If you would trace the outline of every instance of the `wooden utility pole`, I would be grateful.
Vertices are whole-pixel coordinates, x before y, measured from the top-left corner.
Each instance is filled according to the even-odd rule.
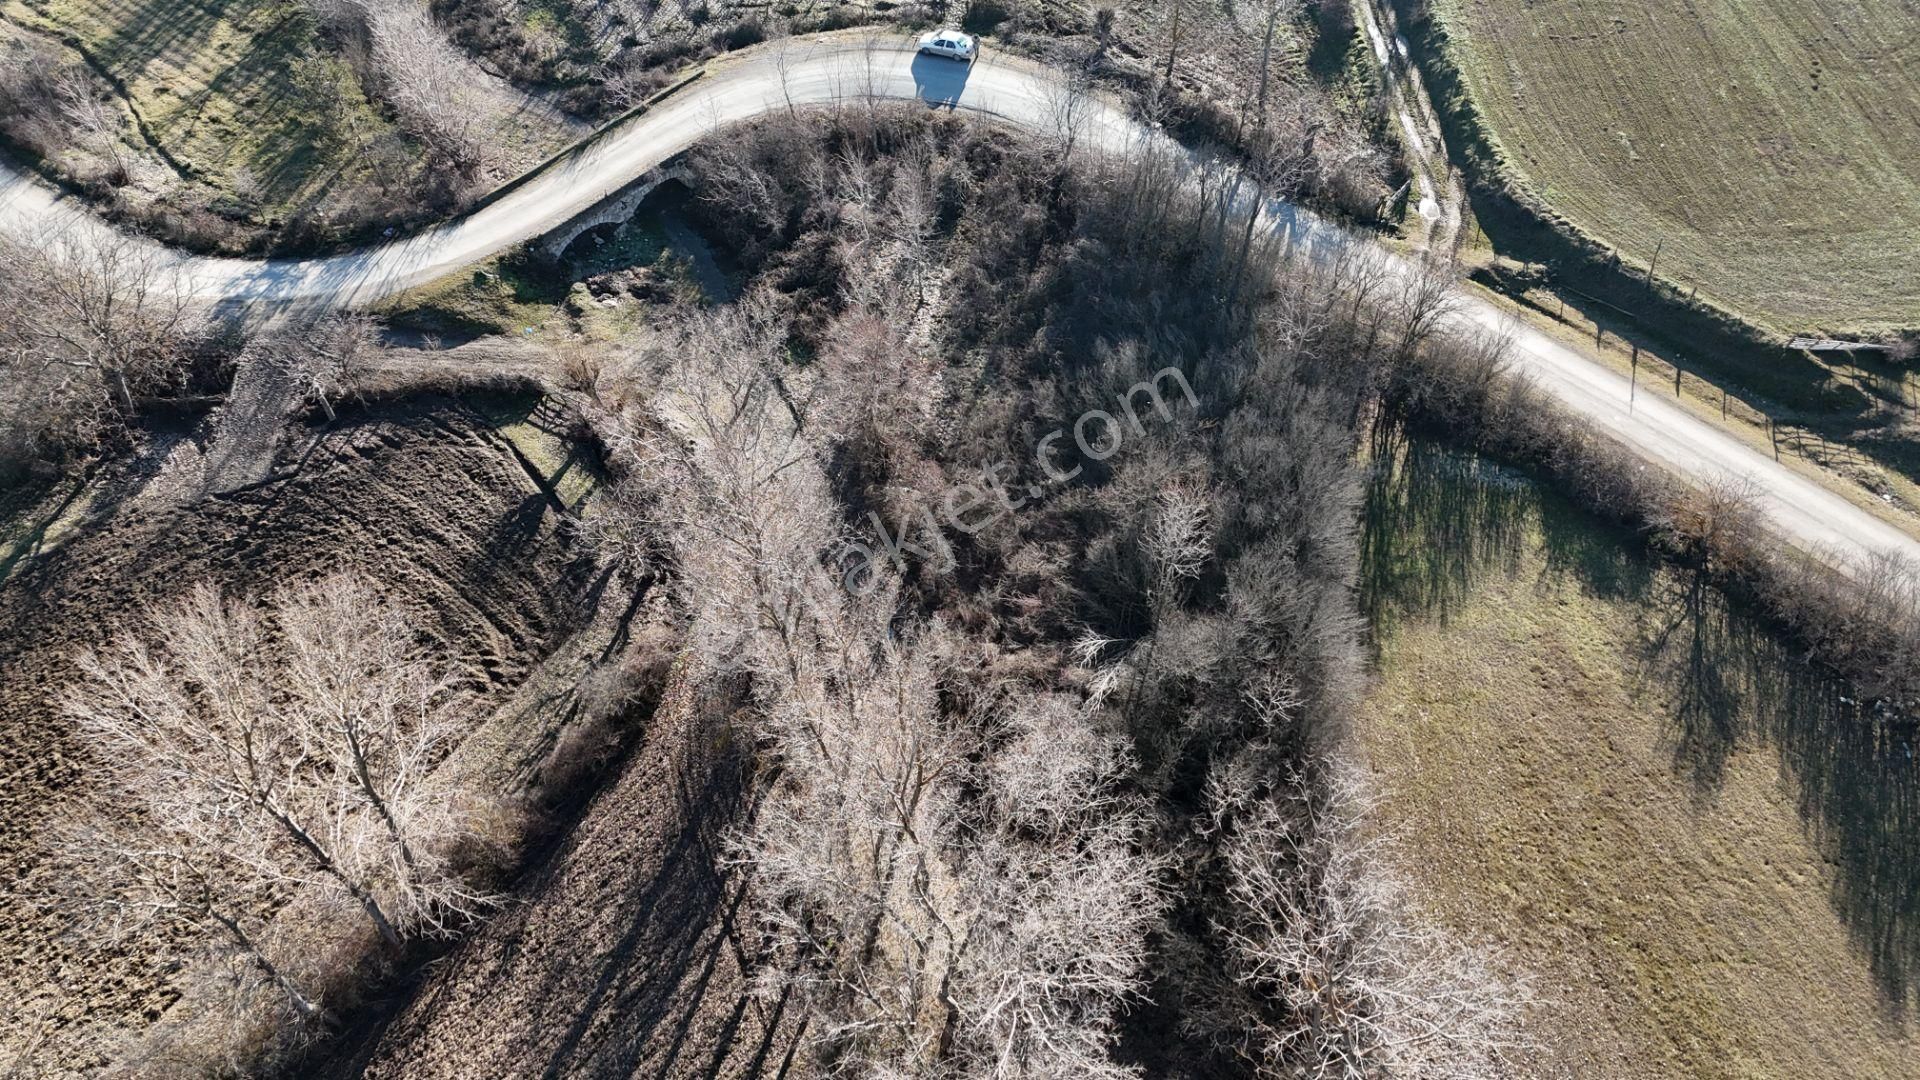
[[[1656,244],[1656,250],[1650,262],[1643,291],[1650,290],[1656,271],[1659,258],[1664,246],[1664,237]]]

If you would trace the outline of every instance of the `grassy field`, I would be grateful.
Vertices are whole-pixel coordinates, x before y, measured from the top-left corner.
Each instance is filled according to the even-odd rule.
[[[1659,273],[1748,318],[1776,329],[1887,329],[1920,325],[1920,157],[1920,38],[1907,0],[1860,0],[1842,5],[1818,0],[1658,0],[1631,6],[1588,0],[1541,5],[1510,0],[1434,0],[1434,10],[1449,32],[1471,96],[1508,164],[1531,193],[1639,266],[1658,256]]]
[[[429,203],[440,198],[417,141],[395,127],[342,54],[320,38],[301,0],[0,0],[0,22],[60,45],[110,82],[131,116],[122,136],[137,162],[119,196],[121,207],[152,223],[164,221],[163,236],[207,250],[256,250],[269,243],[301,249],[374,239],[389,225],[406,227],[449,208]],[[490,141],[500,156],[487,183],[538,160],[586,129],[474,69],[476,100],[491,127]]]
[[[1528,1023],[1538,1047],[1517,1061],[1519,1075],[1635,1077],[1894,1077],[1920,1075],[1920,1050],[1911,1021],[1919,866],[1912,838],[1916,788],[1906,736],[1881,729],[1712,591],[1642,560],[1631,540],[1598,527],[1523,478],[1423,449],[1374,484],[1363,576],[1380,640],[1380,682],[1361,714],[1357,739],[1385,797],[1379,823],[1420,856],[1406,868],[1420,898],[1466,937],[1505,945],[1515,968],[1533,973],[1540,1000]]]
[[[149,135],[178,166],[135,177],[137,188],[156,190],[186,173],[188,178],[245,205],[244,209],[270,215],[324,200],[331,189],[351,190],[372,178],[364,144],[392,137],[391,129],[368,104],[343,66],[330,59],[338,85],[346,89],[345,114],[322,118],[316,101],[295,89],[291,75],[304,57],[318,55],[312,24],[297,0],[2,0],[0,16],[28,29],[49,31],[83,47],[94,62],[116,80]],[[361,132],[363,140],[335,139],[333,130]]]

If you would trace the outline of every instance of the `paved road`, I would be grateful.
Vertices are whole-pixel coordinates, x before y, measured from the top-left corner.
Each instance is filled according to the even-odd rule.
[[[721,127],[789,106],[834,104],[855,109],[866,98],[905,99],[989,115],[1025,128],[1073,137],[1079,145],[1120,153],[1173,145],[1103,98],[1072,93],[1048,70],[1014,58],[989,56],[968,67],[944,60],[914,56],[900,39],[875,39],[869,46],[844,36],[773,44],[729,59],[707,76],[579,155],[465,219],[378,248],[323,259],[267,261],[203,258],[156,250],[155,256],[190,295],[211,303],[269,303],[316,307],[365,305],[481,260],[511,245],[549,230]],[[1920,541],[1796,474],[1708,423],[1649,393],[1630,410],[1627,380],[1580,353],[1525,327],[1514,328],[1516,367],[1557,398],[1659,464],[1702,479],[1733,476],[1753,482],[1768,520],[1787,540],[1856,565],[1869,550],[1894,550],[1920,561]],[[108,227],[37,181],[0,169],[0,233],[34,238],[57,228],[82,238],[103,234]],[[1305,249],[1324,251],[1366,242],[1276,200],[1265,207],[1270,225]],[[1507,323],[1498,307],[1462,291],[1459,319],[1493,330]]]

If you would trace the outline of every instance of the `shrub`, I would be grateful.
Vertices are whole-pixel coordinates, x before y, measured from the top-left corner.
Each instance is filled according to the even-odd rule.
[[[715,47],[724,51],[734,51],[764,42],[769,37],[767,28],[760,16],[756,14],[747,16],[714,35],[712,40]]]
[[[990,33],[1012,17],[1013,13],[1006,0],[968,0],[961,21],[962,28],[971,34],[985,34]]]

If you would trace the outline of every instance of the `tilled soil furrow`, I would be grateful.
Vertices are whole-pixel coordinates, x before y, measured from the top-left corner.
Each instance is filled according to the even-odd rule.
[[[0,782],[0,878],[0,1001],[0,1061],[47,1033],[33,1056],[82,1072],[98,1062],[77,1044],[83,1022],[138,1028],[172,1001],[167,967],[153,954],[86,955],[60,936],[60,921],[33,903],[52,873],[39,834],[62,799],[85,789],[88,758],[59,714],[58,699],[78,649],[105,644],[204,579],[239,594],[261,594],[284,582],[346,569],[376,581],[422,617],[421,629],[474,673],[480,708],[491,708],[567,630],[573,614],[571,573],[554,518],[515,463],[478,429],[481,422],[449,401],[428,401],[349,415],[324,438],[290,437],[277,467],[291,478],[234,495],[178,506],[169,500],[133,499],[136,483],[101,508],[96,521],[0,582]]]

